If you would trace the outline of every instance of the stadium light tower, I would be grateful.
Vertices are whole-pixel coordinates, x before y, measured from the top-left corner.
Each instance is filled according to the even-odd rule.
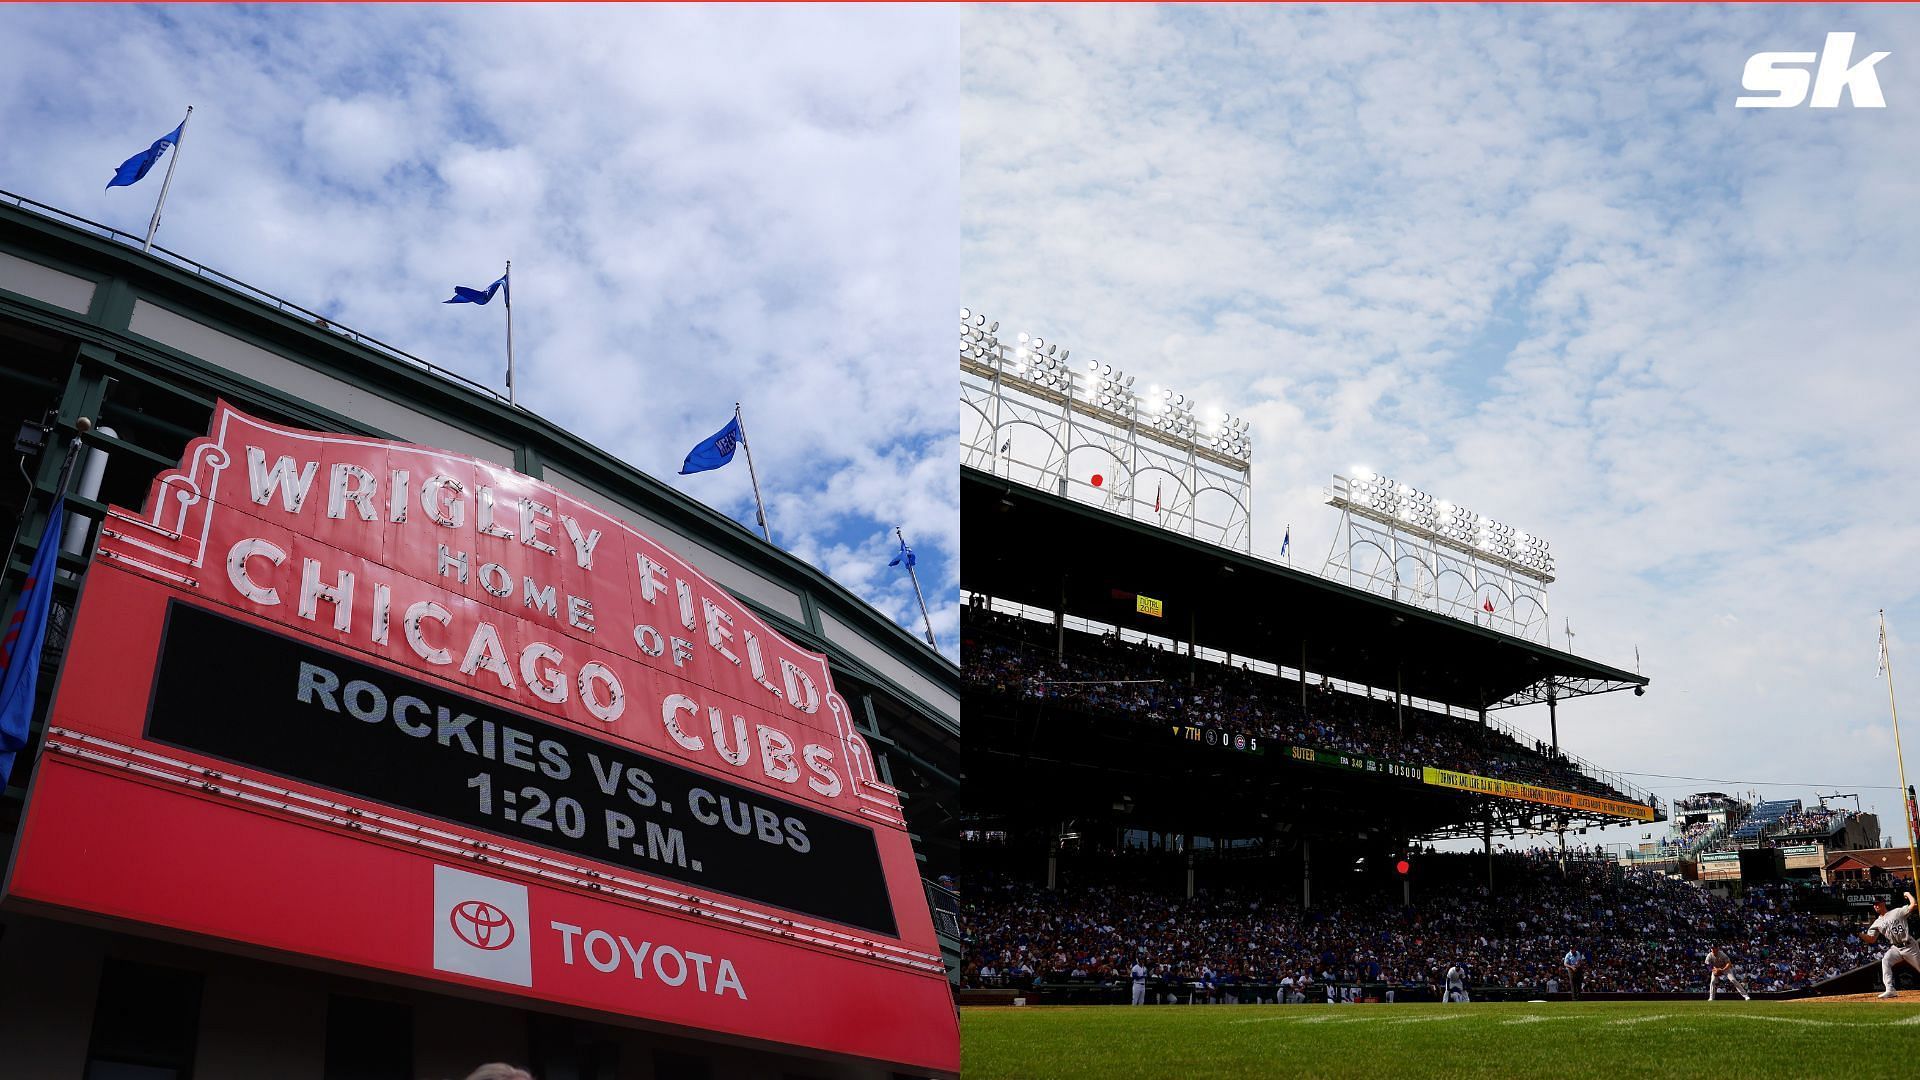
[[[1204,409],[1184,393],[1155,385],[1138,394],[1134,377],[1098,359],[1069,363],[1070,351],[1042,336],[1021,331],[1010,345],[998,337],[999,323],[972,309],[962,307],[960,342],[963,461],[969,466],[1230,548],[1251,552],[1251,424],[1222,410]]]
[[[1325,500],[1341,511],[1341,520],[1323,574],[1371,592],[1546,644],[1549,630],[1546,586],[1555,580],[1551,546],[1546,540],[1358,466],[1347,476],[1335,474]]]

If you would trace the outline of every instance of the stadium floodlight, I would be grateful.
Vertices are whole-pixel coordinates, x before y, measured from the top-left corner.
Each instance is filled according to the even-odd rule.
[[[1014,374],[1052,394],[1069,394],[1072,390],[1074,375],[1069,369],[1065,359],[1065,352],[1060,349],[1057,342],[1049,342],[1041,336],[1021,331],[1016,338]]]
[[[1378,523],[1406,530],[1417,537],[1438,542],[1472,556],[1487,558],[1511,570],[1544,582],[1553,580],[1554,563],[1547,540],[1473,511],[1357,465],[1349,478],[1336,476],[1329,501]]]
[[[997,321],[989,324],[985,315],[962,307],[961,312],[960,354],[963,366],[971,364],[981,369],[999,369],[1003,362],[1000,343],[996,336],[999,325]]]
[[[1031,329],[998,337],[999,323],[989,324],[984,313],[968,305],[961,313],[962,402],[974,419],[962,427],[967,463],[1049,490],[1081,495],[1067,474],[1066,463],[1085,460],[1079,451],[1096,448],[1118,464],[1117,477],[1149,472],[1165,474],[1146,501],[1159,525],[1244,550],[1251,545],[1250,478],[1251,440],[1246,422],[1221,410],[1202,409],[1193,396],[1156,383],[1139,384],[1134,377],[1099,356],[1092,360]],[[1142,505],[1127,485],[1099,484],[1098,500],[1104,508],[1137,515]],[[1048,439],[1016,442],[1009,437],[1015,425],[1034,426],[1050,434]],[[1225,493],[1226,498],[1194,499],[1201,491]]]
[[[1090,392],[1094,405],[1129,419],[1135,414],[1137,402],[1130,389],[1132,379],[1110,364],[1104,364],[1096,360],[1088,360],[1087,367],[1089,381],[1093,384]]]
[[[1323,574],[1394,599],[1418,603],[1445,614],[1491,626],[1498,624],[1523,637],[1545,642],[1547,633],[1546,586],[1554,580],[1555,566],[1547,540],[1358,465],[1346,476],[1334,475],[1326,500],[1341,511],[1343,540],[1336,540]]]
[[[1152,428],[1176,441],[1193,443],[1198,446],[1193,402],[1185,395],[1168,388],[1162,388],[1155,406],[1152,410],[1153,416],[1150,424]]]
[[[1206,446],[1214,451],[1239,460],[1249,460],[1251,455],[1251,440],[1248,433],[1249,425],[1245,419],[1234,416],[1223,409],[1207,410],[1210,421],[1201,431]]]

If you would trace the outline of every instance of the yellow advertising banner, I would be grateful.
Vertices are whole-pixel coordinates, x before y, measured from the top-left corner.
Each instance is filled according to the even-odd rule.
[[[1161,600],[1142,595],[1136,595],[1136,609],[1138,613],[1149,615],[1158,618],[1163,616],[1163,605]]]
[[[1424,767],[1422,780],[1427,784],[1488,794],[1541,804],[1649,821],[1653,819],[1654,813],[1650,807],[1627,801],[1562,791],[1531,784],[1502,780],[1432,767]]]

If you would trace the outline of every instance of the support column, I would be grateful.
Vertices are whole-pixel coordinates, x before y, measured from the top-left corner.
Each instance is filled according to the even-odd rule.
[[[1550,677],[1548,682],[1547,695],[1547,701],[1549,708],[1551,745],[1554,755],[1558,756],[1557,721],[1557,683]]]
[[[1404,739],[1405,734],[1404,717],[1404,697],[1402,671],[1400,661],[1396,659],[1396,676],[1395,691],[1396,719],[1400,737]]]
[[[1299,671],[1300,683],[1300,703],[1303,718],[1307,712],[1307,648],[1306,641],[1302,638],[1301,645],[1301,655]]]
[[[1188,833],[1185,837],[1186,855],[1186,866],[1185,897],[1190,900],[1194,897],[1196,890],[1196,882],[1195,861],[1192,835]]]
[[[1487,885],[1490,897],[1494,891],[1494,863],[1491,839],[1492,829],[1491,812],[1483,825],[1483,838],[1487,859]]]
[[[1189,659],[1189,680],[1190,686],[1197,685],[1197,613],[1190,608]]]
[[[1302,888],[1302,902],[1303,910],[1311,910],[1311,858],[1310,839],[1302,837],[1301,842]]]
[[[1056,632],[1056,659],[1064,662],[1064,609],[1067,603],[1067,590],[1066,577],[1063,573],[1061,580],[1060,591],[1060,598],[1054,613],[1054,624]]]
[[[1046,888],[1050,891],[1057,889],[1057,879],[1058,859],[1061,843],[1060,835],[1064,830],[1064,822],[1054,829],[1050,842],[1047,867],[1047,881]]]

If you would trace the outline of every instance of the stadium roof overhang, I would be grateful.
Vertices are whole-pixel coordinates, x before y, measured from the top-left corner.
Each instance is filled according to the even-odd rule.
[[[1470,708],[1515,705],[1645,687],[1646,677],[1344,585],[1305,571],[1207,543],[971,468],[961,469],[962,587],[973,592],[1155,634],[1356,683],[1401,690],[1417,698]],[[1135,612],[1135,594],[1161,600],[1164,614],[1157,618]]]

